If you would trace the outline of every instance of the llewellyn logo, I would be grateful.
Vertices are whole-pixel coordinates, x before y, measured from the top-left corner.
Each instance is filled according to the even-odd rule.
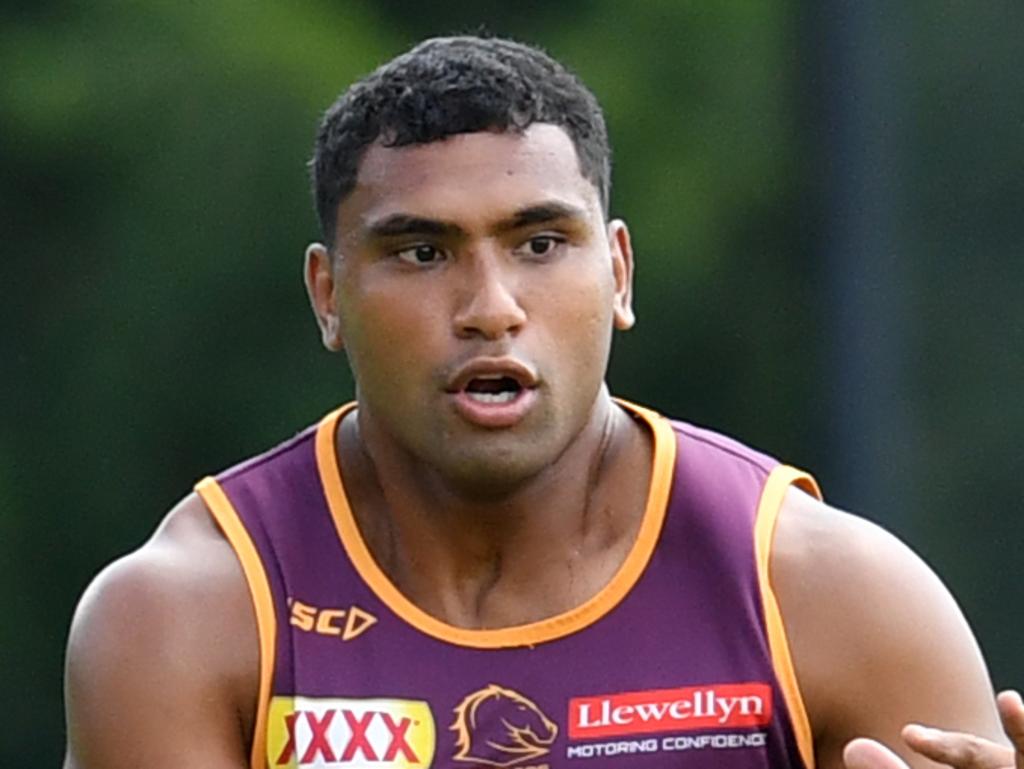
[[[514,690],[492,684],[466,696],[459,705],[454,708],[455,720],[450,729],[456,732],[456,761],[494,767],[520,767],[548,754],[558,732],[558,726],[546,716],[534,702]]]
[[[764,683],[743,683],[739,684],[717,684],[673,689],[653,690],[574,698],[569,702],[569,736],[573,739],[581,739],[712,728],[737,728],[767,725],[771,720],[771,687]]]

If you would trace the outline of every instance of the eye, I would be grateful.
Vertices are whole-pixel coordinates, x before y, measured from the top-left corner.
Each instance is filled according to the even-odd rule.
[[[558,247],[564,243],[564,239],[551,235],[539,235],[529,239],[515,251],[520,255],[534,258],[539,257],[551,256],[556,251]]]
[[[417,266],[421,266],[433,264],[443,261],[446,255],[443,251],[432,245],[428,244],[417,244],[393,253],[397,258],[403,262]]]

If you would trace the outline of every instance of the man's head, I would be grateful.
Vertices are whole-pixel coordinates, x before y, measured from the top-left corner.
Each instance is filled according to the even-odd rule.
[[[386,450],[475,493],[503,493],[552,466],[582,432],[609,412],[604,382],[613,329],[631,327],[632,252],[625,223],[606,218],[608,156],[604,125],[593,96],[551,59],[529,48],[504,41],[457,38],[426,42],[352,88],[330,111],[318,142],[315,175],[326,240],[307,248],[305,280],[326,347],[346,352],[356,384],[362,438],[381,456]]]
[[[522,44],[498,38],[452,37],[426,40],[351,86],[327,111],[319,129],[311,167],[316,206],[324,242],[331,248],[335,241],[338,204],[352,191],[365,150],[374,143],[395,147],[433,142],[457,134],[484,131],[521,132],[534,123],[548,123],[562,128],[573,141],[582,175],[596,187],[605,215],[608,211],[610,184],[610,152],[603,114],[594,96],[572,73],[541,51]]]

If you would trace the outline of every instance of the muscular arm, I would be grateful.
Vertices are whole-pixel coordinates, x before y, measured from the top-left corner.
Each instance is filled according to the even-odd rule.
[[[258,642],[254,616],[241,568],[200,501],[194,494],[177,506],[147,545],[109,566],[92,583],[81,600],[72,625],[67,657],[66,698],[68,741],[65,769],[178,768],[186,765],[206,769],[240,769],[247,765],[258,683]]]
[[[867,521],[834,510],[796,490],[790,490],[779,516],[772,559],[772,579],[787,629],[794,664],[814,735],[818,766],[822,769],[842,768],[842,749],[853,737],[868,736],[891,746],[913,767],[936,766],[907,749],[900,737],[901,728],[910,721],[965,732],[1004,742],[989,679],[979,648],[955,601],[933,572],[899,540]]]

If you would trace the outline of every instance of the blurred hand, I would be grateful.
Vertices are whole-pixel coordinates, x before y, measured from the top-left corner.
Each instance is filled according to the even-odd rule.
[[[1004,730],[1013,747],[1008,747],[972,734],[946,731],[913,724],[905,726],[901,736],[912,750],[936,762],[958,769],[1024,769],[1024,703],[1017,691],[1004,691],[997,696],[997,705]],[[905,761],[878,741],[859,737],[847,744],[843,754],[845,769],[910,769]]]

